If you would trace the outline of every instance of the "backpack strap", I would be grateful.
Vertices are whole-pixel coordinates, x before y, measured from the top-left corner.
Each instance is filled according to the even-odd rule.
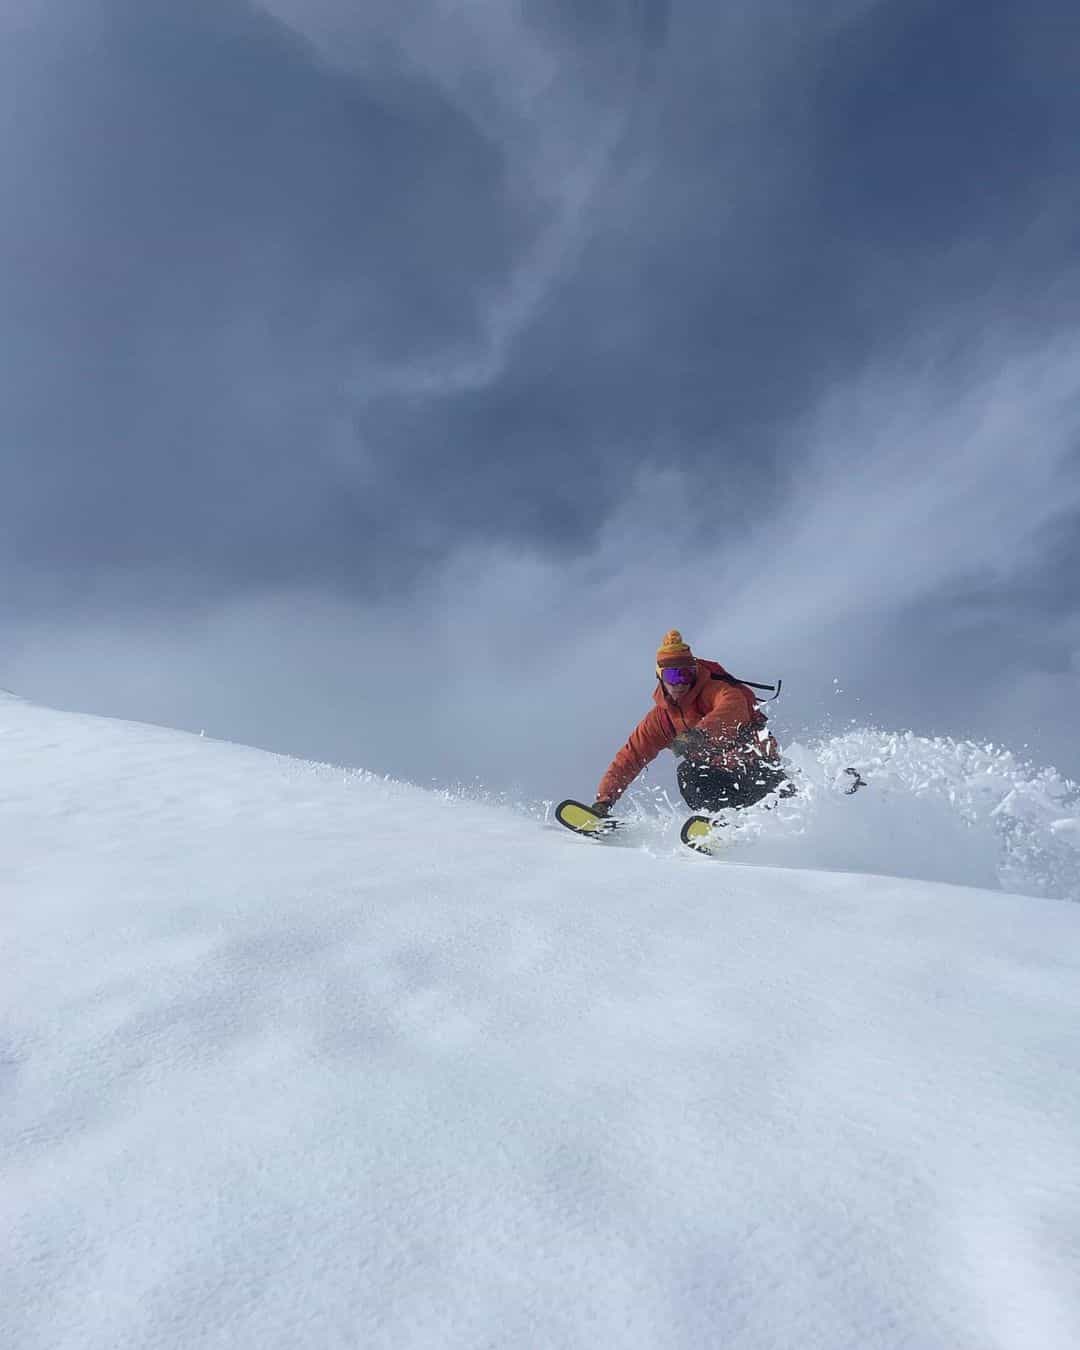
[[[712,671],[710,675],[711,679],[718,680],[734,684],[744,685],[753,689],[767,691],[774,691],[771,699],[763,701],[773,701],[780,696],[782,685],[782,679],[778,679],[775,685],[757,683],[739,679],[725,672]]]

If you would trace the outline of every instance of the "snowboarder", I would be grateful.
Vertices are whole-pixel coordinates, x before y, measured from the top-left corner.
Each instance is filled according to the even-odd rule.
[[[634,779],[663,750],[670,747],[679,759],[677,777],[680,793],[692,811],[716,812],[727,807],[748,807],[775,790],[786,797],[796,791],[781,766],[777,742],[766,728],[766,720],[751,689],[714,662],[695,657],[677,629],[669,631],[656,652],[656,688],[653,694],[654,707],[639,723],[602,778],[591,810],[604,818]]]

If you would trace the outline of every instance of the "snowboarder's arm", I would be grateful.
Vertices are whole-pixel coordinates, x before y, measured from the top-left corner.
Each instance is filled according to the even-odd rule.
[[[740,686],[724,684],[716,688],[709,711],[698,722],[698,727],[714,740],[723,743],[729,743],[737,739],[744,728],[753,725],[757,700]]]
[[[617,800],[636,777],[661,751],[671,745],[675,734],[671,721],[663,710],[654,707],[638,725],[615,757],[601,781],[597,793],[597,800],[612,803]]]
[[[756,699],[750,691],[739,685],[727,685],[718,690],[711,708],[698,724],[698,729],[704,731],[712,741],[723,748],[741,743],[762,759],[772,762],[779,760],[779,748],[774,738],[766,732],[764,737],[760,734],[766,727],[765,718],[758,708]]]

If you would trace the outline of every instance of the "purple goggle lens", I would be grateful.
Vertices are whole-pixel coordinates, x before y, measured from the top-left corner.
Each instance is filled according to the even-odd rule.
[[[678,686],[692,685],[696,675],[695,668],[666,668],[661,670],[661,679],[666,684]]]

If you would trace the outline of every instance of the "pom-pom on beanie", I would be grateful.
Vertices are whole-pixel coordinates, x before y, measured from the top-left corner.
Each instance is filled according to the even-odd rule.
[[[664,637],[656,653],[657,670],[675,667],[690,667],[696,662],[690,647],[683,639],[681,633],[677,630],[671,630]]]

